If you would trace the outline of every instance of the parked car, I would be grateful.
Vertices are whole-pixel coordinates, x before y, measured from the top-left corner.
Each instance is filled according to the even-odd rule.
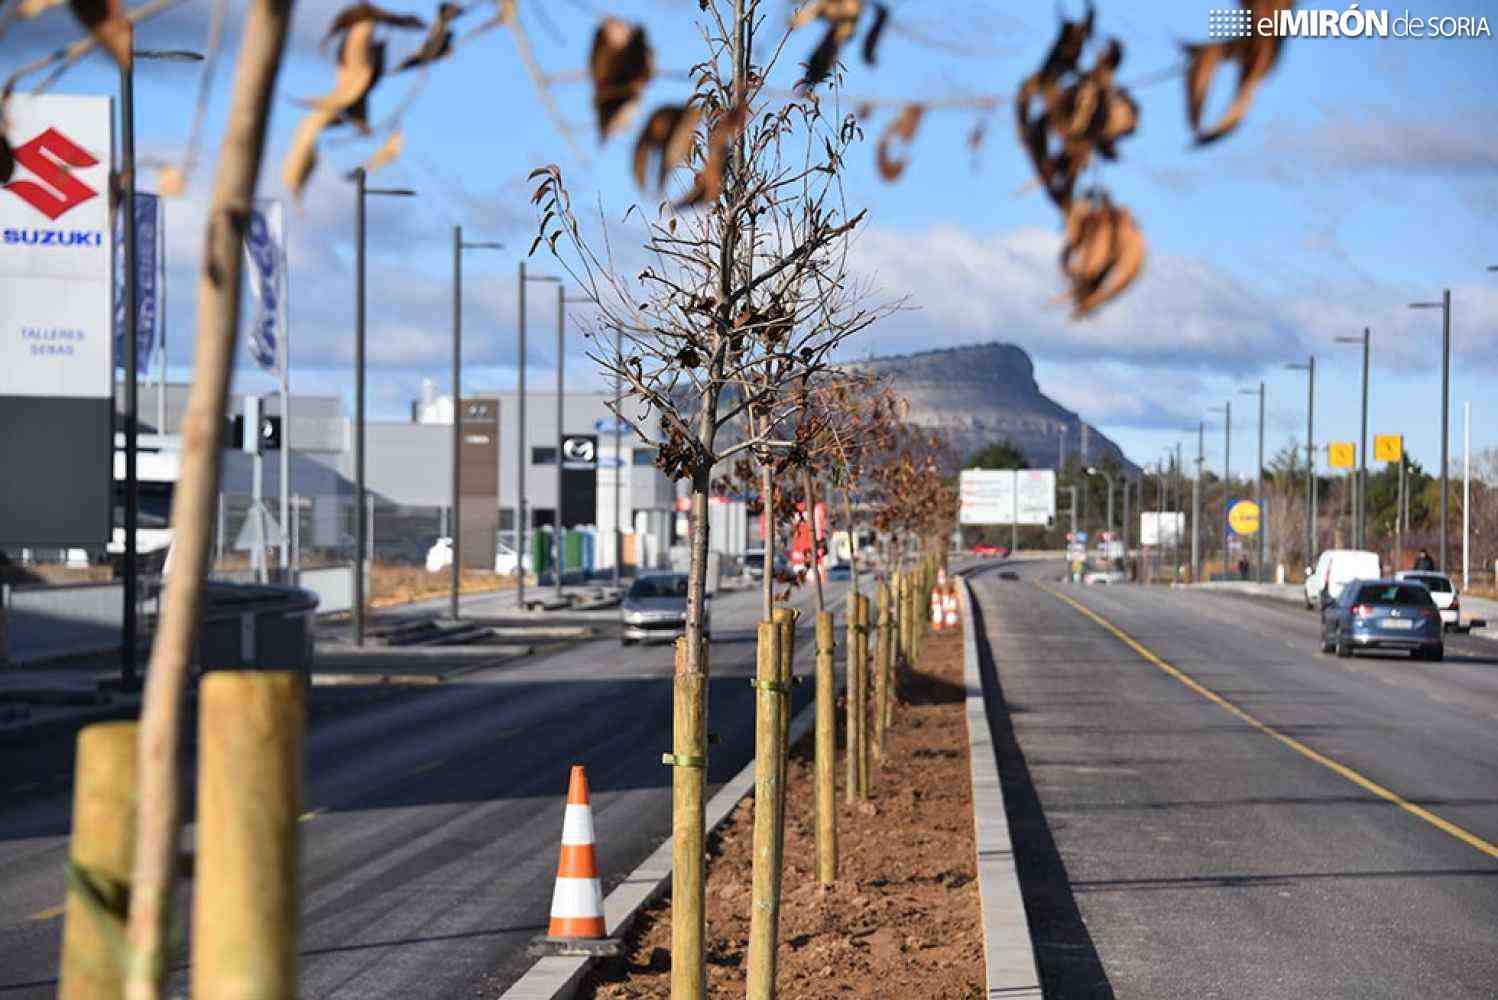
[[[688,591],[688,577],[685,573],[654,572],[638,575],[620,602],[621,644],[628,646],[638,641],[673,640],[686,634]],[[710,638],[711,626],[711,603],[704,606],[703,621],[704,636]]]
[[[1439,572],[1412,570],[1395,573],[1395,579],[1408,581],[1422,584],[1428,589],[1435,604],[1440,611],[1444,626],[1448,631],[1456,627],[1460,621],[1460,601],[1458,592],[1451,578]]]
[[[1349,580],[1335,600],[1327,594],[1322,603],[1322,652],[1333,652],[1340,657],[1350,657],[1356,649],[1406,649],[1413,658],[1440,661],[1444,655],[1442,618],[1429,590],[1418,582],[1395,580]]]
[[[1320,606],[1324,594],[1334,601],[1340,597],[1346,584],[1354,580],[1371,580],[1381,578],[1381,567],[1378,555],[1370,551],[1334,549],[1323,551],[1314,567],[1308,567],[1304,588],[1305,607],[1310,610]]]

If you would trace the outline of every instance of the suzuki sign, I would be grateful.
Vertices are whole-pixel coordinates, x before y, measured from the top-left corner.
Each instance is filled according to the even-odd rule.
[[[114,248],[111,235],[112,106],[109,97],[15,95],[7,105],[7,136],[14,145],[14,171],[0,190],[0,468],[25,471],[20,488],[0,492],[0,543],[101,545],[109,540],[112,463],[113,328],[112,279]]]
[[[16,97],[8,104],[9,134],[16,141],[14,174],[0,193],[0,395],[110,398],[113,389],[111,280],[113,247],[110,238],[111,104],[108,98],[69,96]]]

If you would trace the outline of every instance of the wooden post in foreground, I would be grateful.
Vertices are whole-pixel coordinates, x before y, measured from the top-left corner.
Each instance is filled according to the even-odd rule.
[[[858,801],[860,788],[858,776],[863,728],[860,721],[863,716],[863,701],[862,678],[857,663],[858,640],[857,593],[851,590],[846,594],[845,629],[846,638],[845,748],[845,801],[851,803]]]
[[[835,651],[832,613],[822,610],[816,617],[816,671],[815,736],[817,867],[819,884],[829,886],[836,881],[838,864],[836,803],[835,792],[836,736],[836,688],[834,664]]]
[[[870,790],[869,774],[870,752],[870,702],[869,641],[870,601],[866,595],[859,594],[856,598],[857,632],[855,659],[859,680],[860,694],[857,769],[858,793],[859,799],[868,799]]]
[[[780,675],[780,624],[772,620],[759,622],[757,635],[755,796],[752,850],[752,902],[746,997],[750,1000],[770,1000],[775,994],[780,896],[780,879],[776,866],[782,855],[779,828],[783,745],[780,716],[784,705]]]
[[[790,716],[795,630],[799,613],[793,608],[782,606],[774,609],[772,618],[780,628],[779,655],[779,679],[783,686],[780,721],[781,791],[778,802],[779,814],[777,823],[779,844],[783,851],[786,807],[788,800],[788,783],[789,749],[788,737]],[[779,872],[783,871],[783,856],[778,856],[776,863],[777,879]]]
[[[307,681],[301,672],[285,670],[210,671],[200,684],[196,858],[192,925],[191,980],[193,1000],[292,1000],[299,995],[297,954],[300,903],[298,823],[302,810]]]
[[[690,639],[677,640],[673,695],[673,849],[671,935],[672,943],[672,997],[676,1000],[698,1000],[706,996],[705,946],[705,838],[706,710],[707,674],[690,670]],[[708,650],[702,649],[704,670]]]
[[[890,647],[890,594],[888,584],[881,580],[876,586],[877,608],[877,630],[876,650],[873,667],[875,682],[873,741],[874,758],[883,762],[886,730],[889,723],[889,672],[888,667]]]
[[[124,915],[134,849],[138,724],[123,721],[92,724],[80,730],[77,740],[71,837],[68,861],[69,869],[58,994],[60,1000],[116,1000],[122,993],[124,972],[118,945],[123,935]]]

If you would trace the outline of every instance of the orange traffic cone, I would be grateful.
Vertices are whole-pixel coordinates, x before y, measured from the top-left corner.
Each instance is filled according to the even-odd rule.
[[[956,627],[959,622],[959,603],[955,588],[947,592],[945,599],[945,623],[947,627]]]
[[[934,630],[940,631],[942,627],[944,618],[942,597],[939,590],[933,590],[931,596],[931,623]]]
[[[583,765],[573,765],[570,776],[557,875],[553,894],[548,932],[534,941],[531,949],[533,953],[570,955],[614,955],[619,953],[620,941],[606,937],[603,907],[603,898],[595,854],[595,841],[587,778]]]

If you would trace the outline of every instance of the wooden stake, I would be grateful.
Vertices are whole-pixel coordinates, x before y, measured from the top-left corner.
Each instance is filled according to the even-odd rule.
[[[859,763],[863,754],[862,741],[864,730],[861,720],[864,716],[863,676],[858,667],[859,634],[858,615],[858,593],[850,590],[846,597],[846,658],[845,767],[845,801],[852,803],[859,800],[862,786],[859,779]]]
[[[307,680],[300,672],[275,670],[209,671],[200,685],[196,858],[192,928],[191,973],[193,1000],[290,1000],[298,996],[299,845],[298,822],[302,809]]]
[[[158,1000],[164,989],[167,940],[181,823],[183,780],[181,763],[187,681],[204,602],[204,585],[209,568],[229,387],[237,352],[245,231],[261,168],[265,137],[292,11],[287,0],[254,0],[248,3],[230,106],[208,210],[202,267],[198,283],[194,372],[182,432],[182,462],[172,502],[173,564],[161,601],[162,613],[146,678],[140,718],[139,795],[127,938],[130,955],[124,996],[129,1000]]]
[[[870,792],[869,772],[870,754],[870,731],[869,720],[871,703],[869,677],[869,638],[870,602],[866,595],[859,594],[856,598],[856,609],[858,629],[855,659],[860,691],[860,700],[858,716],[858,738],[857,773],[859,799],[868,799]]]
[[[706,995],[705,946],[705,830],[704,810],[707,743],[706,738],[707,673],[691,670],[690,639],[677,640],[673,696],[673,750],[677,764],[673,769],[673,856],[671,929],[672,935],[672,997],[699,1000]],[[701,659],[705,670],[707,650],[704,646]]]
[[[788,796],[788,771],[789,755],[788,732],[789,728],[795,633],[798,612],[791,608],[782,606],[775,608],[772,618],[780,628],[779,658],[780,680],[784,686],[780,719],[781,764],[780,777],[782,791],[779,798],[778,835],[782,849],[784,844],[785,813]],[[783,857],[777,859],[777,871],[783,871]]]
[[[123,957],[124,914],[135,842],[135,808],[137,769],[137,723],[124,721],[94,724],[80,730],[77,740],[69,872],[58,997],[62,1000],[114,1000],[121,995],[124,980]]]
[[[756,739],[751,930],[748,952],[747,1000],[771,1000],[775,993],[780,895],[780,879],[775,863],[782,857],[779,830],[782,761],[781,715],[783,703],[780,678],[780,625],[772,620],[759,622],[756,679]]]
[[[821,885],[830,886],[836,881],[838,862],[836,800],[835,796],[836,726],[836,685],[834,667],[835,648],[832,613],[823,610],[816,617],[816,749],[816,785],[818,876]]]
[[[888,667],[890,647],[890,591],[887,583],[881,580],[876,587],[877,609],[877,636],[875,661],[873,667],[875,680],[874,731],[873,745],[874,757],[882,763],[884,757],[886,732],[889,722],[889,674]]]

